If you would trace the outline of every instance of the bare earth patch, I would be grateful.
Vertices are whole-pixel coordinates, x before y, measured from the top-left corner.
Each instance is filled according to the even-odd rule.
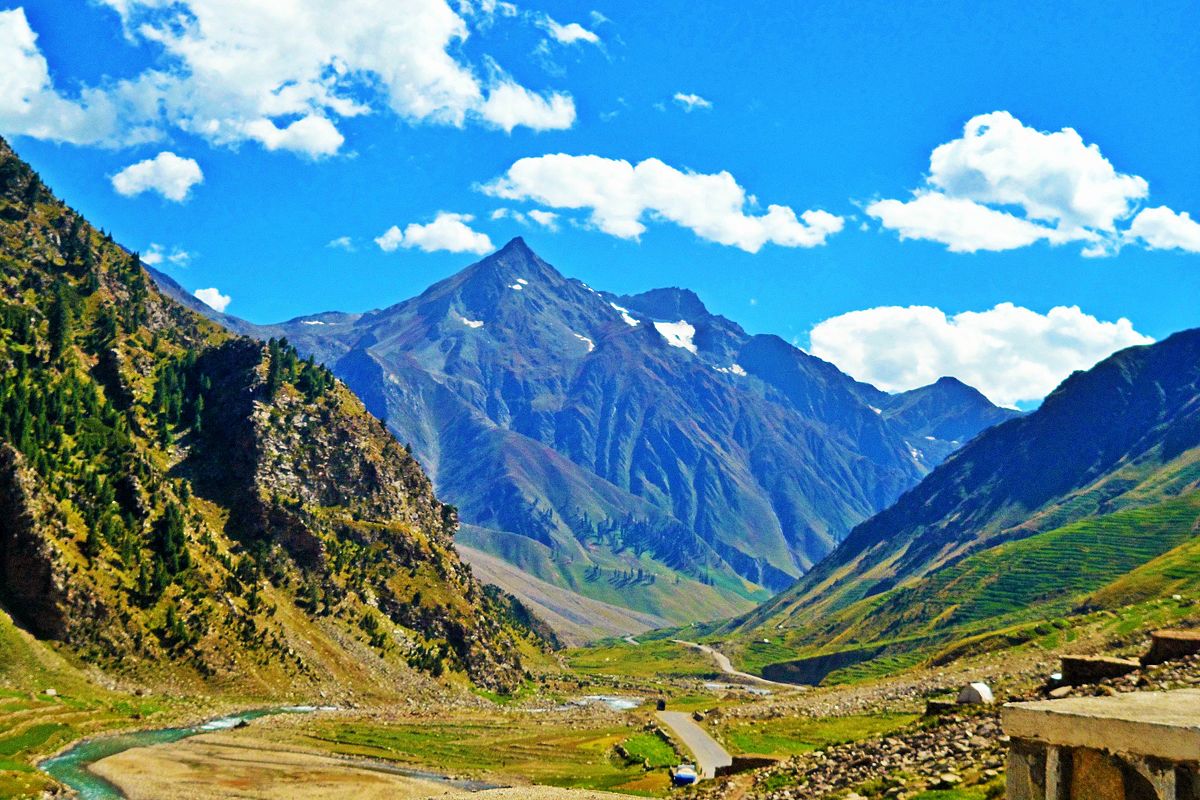
[[[229,798],[255,798],[261,800],[310,800],[351,797],[361,800],[414,800],[437,797],[452,800],[618,800],[628,795],[540,786],[526,786],[470,792],[436,781],[396,774],[386,766],[360,760],[349,760],[283,745],[240,732],[223,732],[197,736],[172,744],[132,749],[95,763],[92,770],[121,789],[130,800],[225,800]]]
[[[120,788],[132,800],[219,800],[225,798],[295,798],[301,800],[351,796],[368,800],[391,798],[407,800],[457,792],[444,784],[397,775],[356,762],[285,747],[257,739],[223,733],[202,735],[171,744],[132,749],[95,763],[91,769]]]

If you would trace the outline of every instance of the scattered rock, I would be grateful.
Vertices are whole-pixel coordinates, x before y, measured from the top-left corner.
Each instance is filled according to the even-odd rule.
[[[956,702],[963,705],[990,704],[994,702],[994,697],[990,688],[986,683],[980,682],[973,682],[962,689],[959,693]]]

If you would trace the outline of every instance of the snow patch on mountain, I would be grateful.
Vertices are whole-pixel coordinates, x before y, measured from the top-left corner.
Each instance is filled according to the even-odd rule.
[[[732,374],[741,377],[746,377],[748,374],[742,366],[734,362],[730,367],[713,367],[717,371],[726,374]]]
[[[587,346],[587,351],[590,352],[595,349],[595,345],[592,339],[589,338],[578,333],[573,333],[574,336],[581,341]]]
[[[470,328],[477,329],[483,327],[484,322],[480,320],[473,320],[469,319],[464,316],[459,315],[458,319],[465,325]]]
[[[628,325],[632,327],[637,327],[640,322],[629,314],[629,310],[616,304],[617,303],[610,302],[610,306],[621,314],[623,321]]]
[[[667,341],[669,345],[685,349],[693,353],[697,353],[697,348],[693,341],[696,330],[694,326],[684,320],[676,322],[654,322],[654,327]]]

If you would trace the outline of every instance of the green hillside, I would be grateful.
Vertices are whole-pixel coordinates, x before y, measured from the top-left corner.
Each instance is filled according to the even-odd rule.
[[[739,649],[741,664],[770,677],[817,681],[839,674],[846,676],[895,671],[935,656],[940,651],[982,636],[995,635],[994,644],[1012,643],[1011,637],[1031,636],[1033,628],[1023,629],[1025,623],[1056,622],[1064,617],[1101,608],[1112,609],[1194,588],[1200,584],[1200,491],[1145,507],[1122,511],[1074,523],[1024,539],[989,548],[890,591],[854,603],[814,622],[768,629],[773,635],[749,641],[742,639]]]
[[[416,670],[505,691],[524,682],[523,656],[537,647],[510,601],[476,582],[453,548],[456,511],[438,501],[417,462],[326,368],[300,358],[286,342],[238,338],[159,293],[137,258],[56,198],[35,174],[0,140],[0,602],[20,629],[132,684],[274,696],[367,692],[384,695],[410,684]],[[0,657],[0,685],[29,691],[19,663]]]

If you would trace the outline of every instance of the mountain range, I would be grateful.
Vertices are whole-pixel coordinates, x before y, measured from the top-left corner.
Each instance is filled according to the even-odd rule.
[[[210,310],[162,273],[154,275],[165,291],[240,334],[285,340],[339,376],[411,451],[431,477],[439,495],[456,505],[464,524],[456,543],[479,575],[520,597],[570,641],[743,613],[792,583],[826,555],[855,525],[888,506],[979,431],[1015,416],[952,377],[904,394],[885,394],[773,335],[753,335],[708,309],[693,292],[675,287],[618,297],[562,275],[517,238],[498,251],[396,306],[360,314],[327,312],[260,326]]]
[[[523,656],[543,646],[519,604],[479,583],[453,550],[456,511],[438,500],[420,466],[327,368],[299,357],[288,345],[233,335],[159,292],[138,259],[53,196],[38,176],[0,139],[0,616],[116,678],[179,687],[202,681],[248,695],[392,693],[412,682],[415,670],[465,679],[494,690],[511,691],[525,681]]]
[[[1032,636],[1033,622],[1195,590],[1200,570],[1196,533],[1200,533],[1200,330],[1188,330],[1155,344],[1127,349],[1064,381],[1033,414],[990,428],[954,454],[892,506],[856,527],[834,552],[793,586],[750,614],[722,627],[717,637],[741,639],[745,661],[773,676],[809,682],[885,655],[904,663],[934,657],[949,644],[987,635]]]

